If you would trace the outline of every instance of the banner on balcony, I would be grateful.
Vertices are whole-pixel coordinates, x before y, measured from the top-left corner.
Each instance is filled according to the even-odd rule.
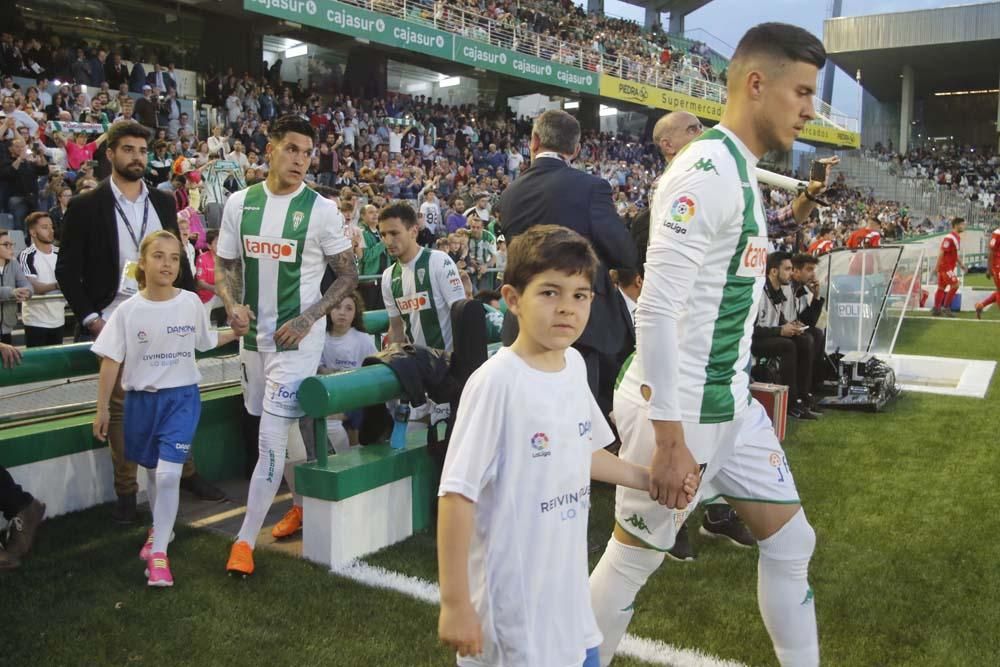
[[[689,112],[705,120],[720,121],[725,107],[722,103],[704,99],[678,92],[602,74],[600,78],[600,96],[670,111],[679,110]],[[810,122],[805,127],[800,136],[800,140],[819,142],[857,149],[860,145],[860,137],[858,133]]]
[[[494,46],[486,43],[455,36],[455,62],[516,77],[528,79],[544,84],[594,94],[599,94],[599,77],[597,73],[549,60]]]
[[[449,33],[416,23],[401,20],[390,16],[331,0],[244,0],[244,10],[268,15],[277,18],[372,41],[389,46],[423,53],[452,61],[454,47],[454,36]]]

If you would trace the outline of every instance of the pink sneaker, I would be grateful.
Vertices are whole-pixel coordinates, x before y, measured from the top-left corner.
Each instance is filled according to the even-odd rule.
[[[171,572],[169,568],[169,561],[167,555],[162,552],[153,553],[147,563],[147,568],[145,572],[148,579],[147,585],[151,587],[169,587],[173,586],[173,580]]]
[[[148,531],[147,539],[139,553],[139,559],[143,561],[148,561],[152,555],[153,539],[153,530],[151,527]],[[172,531],[168,544],[173,542],[176,534]]]

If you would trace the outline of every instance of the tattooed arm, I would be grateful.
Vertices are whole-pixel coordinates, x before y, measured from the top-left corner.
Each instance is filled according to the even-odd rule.
[[[310,331],[314,323],[324,316],[357,288],[358,276],[353,248],[349,248],[326,260],[336,275],[336,279],[319,300],[299,316],[285,323],[274,335],[275,342],[281,347],[290,348],[298,344]]]
[[[242,260],[238,258],[234,259],[225,259],[217,256],[215,270],[215,283],[216,293],[223,301],[230,323],[241,328],[248,325],[250,320],[255,318],[254,313],[246,306],[240,303],[244,294]]]

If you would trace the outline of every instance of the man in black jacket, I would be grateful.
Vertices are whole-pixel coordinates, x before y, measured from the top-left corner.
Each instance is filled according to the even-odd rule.
[[[174,199],[169,194],[147,188],[142,178],[146,168],[148,131],[137,122],[118,122],[108,130],[106,152],[113,174],[96,188],[73,199],[64,215],[60,252],[56,267],[56,279],[79,324],[77,340],[96,339],[113,310],[138,290],[134,275],[140,242],[149,233],[163,228],[179,236]],[[118,502],[112,517],[122,523],[134,522],[137,485],[135,463],[126,460],[124,453],[123,415],[124,395],[119,376],[110,403],[111,421],[109,434]],[[197,475],[190,459],[185,465],[182,486],[204,499],[222,500],[224,494]],[[176,286],[193,291],[196,286],[188,263],[181,262],[181,272]]]
[[[530,143],[531,164],[502,195],[499,204],[502,231],[508,244],[519,234],[537,224],[557,224],[577,231],[591,242],[601,263],[594,281],[594,296],[588,325],[574,346],[580,351],[587,365],[589,386],[605,414],[610,413],[615,373],[601,373],[601,357],[616,357],[628,332],[621,295],[610,282],[609,269],[636,268],[636,249],[627,229],[617,214],[612,201],[610,185],[607,181],[571,167],[570,162],[579,154],[580,126],[573,116],[560,110],[549,110],[539,116],[533,126]],[[510,315],[505,318],[502,337],[505,344],[510,344],[517,335],[516,319]]]

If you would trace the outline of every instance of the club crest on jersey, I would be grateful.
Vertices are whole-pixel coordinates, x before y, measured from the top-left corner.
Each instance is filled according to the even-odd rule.
[[[424,280],[426,272],[424,268],[419,268],[416,273],[417,277],[417,281],[420,283],[424,282]]]
[[[244,251],[247,258],[276,260],[280,262],[290,262],[294,263],[297,259],[297,248],[298,240],[247,235],[244,239]]]
[[[766,237],[756,237],[752,236],[747,239],[747,245],[743,252],[736,275],[742,277],[758,278],[765,276],[768,251],[768,241]]]
[[[400,297],[396,299],[397,306],[401,314],[406,315],[416,312],[430,309],[430,300],[427,292],[423,291],[407,297]]]
[[[304,213],[301,211],[296,211],[292,217],[292,222],[293,230],[297,231],[304,219]]]

